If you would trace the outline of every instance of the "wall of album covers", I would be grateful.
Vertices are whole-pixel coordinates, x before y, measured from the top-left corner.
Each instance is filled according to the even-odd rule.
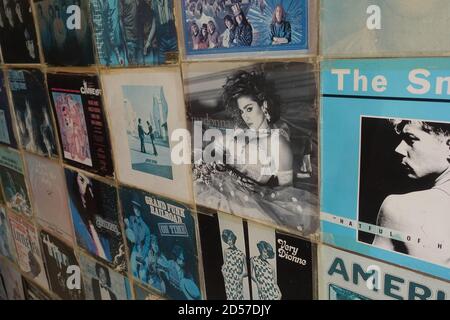
[[[0,90],[0,299],[177,300],[285,300],[450,299],[450,41],[450,4],[444,0],[180,0],[4,0],[0,2],[0,42],[2,59]]]

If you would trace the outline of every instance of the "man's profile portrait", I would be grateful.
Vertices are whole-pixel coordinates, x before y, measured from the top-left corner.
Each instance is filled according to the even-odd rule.
[[[359,240],[381,248],[398,252],[441,265],[450,267],[450,124],[423,120],[371,118],[363,117],[361,123],[360,191],[359,200],[359,220],[380,227],[372,235],[359,231]],[[401,241],[392,237],[389,230],[393,230],[407,236]]]

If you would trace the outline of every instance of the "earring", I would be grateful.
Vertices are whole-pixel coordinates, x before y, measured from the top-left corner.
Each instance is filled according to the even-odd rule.
[[[264,115],[268,122],[270,122],[271,118],[270,114],[268,112],[267,102],[264,102],[262,108],[261,108]]]

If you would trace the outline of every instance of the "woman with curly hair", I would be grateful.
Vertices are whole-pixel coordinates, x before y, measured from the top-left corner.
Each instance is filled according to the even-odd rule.
[[[307,234],[315,231],[317,227],[317,196],[305,190],[293,187],[293,154],[287,125],[280,120],[281,110],[280,98],[275,94],[275,85],[267,79],[264,73],[258,71],[238,70],[227,78],[223,87],[222,98],[226,111],[234,121],[234,139],[225,138],[226,142],[221,144],[218,138],[214,142],[216,153],[222,151],[224,160],[196,162],[193,173],[195,181],[196,202],[204,206],[227,212],[289,227]],[[257,157],[251,161],[247,161],[256,153]]]

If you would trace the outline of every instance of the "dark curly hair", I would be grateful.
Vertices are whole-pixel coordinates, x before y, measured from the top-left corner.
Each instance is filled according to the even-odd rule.
[[[248,128],[241,115],[241,111],[238,106],[237,101],[238,97],[246,96],[255,100],[258,104],[261,107],[266,100],[267,104],[267,111],[270,116],[269,125],[278,121],[280,117],[280,110],[278,102],[278,96],[272,93],[274,86],[266,80],[264,73],[258,73],[255,71],[250,72],[239,70],[226,79],[226,83],[223,87],[224,90],[222,98],[226,109],[236,123],[239,128]]]
[[[223,242],[227,243],[229,238],[231,237],[234,244],[237,238],[233,231],[232,231],[228,229],[224,229],[222,233],[222,238]]]

